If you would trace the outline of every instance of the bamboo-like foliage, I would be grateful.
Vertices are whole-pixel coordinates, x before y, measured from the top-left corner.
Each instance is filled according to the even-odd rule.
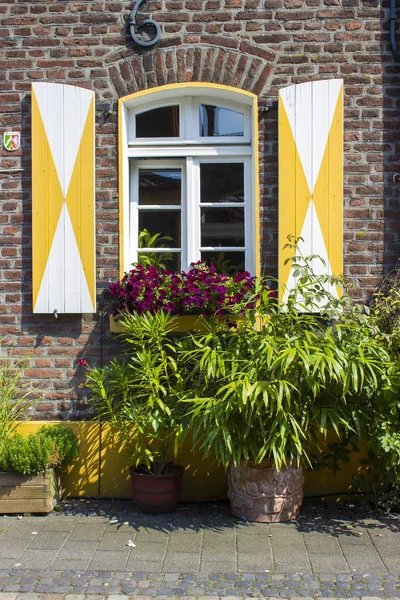
[[[367,490],[372,487],[372,499],[374,503],[387,510],[394,510],[399,511],[400,507],[400,391],[398,387],[393,386],[390,393],[383,394],[374,399],[368,409],[369,418],[366,419],[363,434],[370,450],[369,464],[366,468],[370,475],[371,486],[367,486]],[[377,290],[372,296],[370,304],[371,314],[376,321],[382,336],[382,345],[399,360],[400,352],[400,262],[398,262],[394,270],[385,277]],[[365,482],[359,481],[361,489],[365,489]]]
[[[109,422],[130,465],[158,473],[163,472],[170,457],[176,453],[185,435],[192,430],[195,446],[227,468],[230,462],[273,460],[278,469],[287,464],[305,462],[312,463],[320,443],[333,429],[339,442],[358,436],[379,416],[379,406],[387,405],[399,390],[399,360],[381,329],[378,316],[363,306],[351,302],[341,278],[315,274],[312,267],[319,259],[314,256],[305,258],[296,254],[292,260],[297,284],[289,293],[284,303],[272,296],[270,285],[259,279],[254,297],[232,306],[235,325],[211,319],[207,333],[172,335],[176,318],[162,312],[127,315],[119,321],[123,328],[124,355],[102,368],[88,369],[87,381],[96,417]],[[341,299],[330,292],[333,286],[343,287]],[[256,304],[256,311],[245,308]]]
[[[0,458],[2,456],[6,442],[15,431],[19,421],[25,417],[27,412],[37,399],[29,384],[21,380],[29,358],[15,359],[10,355],[4,355],[0,357]]]
[[[342,285],[340,278],[314,274],[310,264],[318,258],[295,256],[297,284],[285,303],[275,299],[259,285],[257,315],[248,313],[236,330],[217,327],[194,339],[195,348],[186,354],[192,366],[197,384],[187,396],[188,414],[196,445],[206,454],[213,453],[218,462],[227,467],[231,461],[236,465],[242,460],[259,462],[266,458],[273,459],[277,469],[288,463],[312,462],[312,456],[318,447],[318,440],[327,436],[329,430],[333,430],[339,439],[351,433],[359,433],[372,399],[398,389],[399,377],[398,363],[385,345],[376,320],[362,307],[351,303],[345,291],[340,301],[329,292],[331,285]]]
[[[91,399],[96,417],[109,423],[117,442],[129,465],[135,468],[143,468],[155,474],[163,474],[167,469],[168,460],[177,452],[179,438],[182,433],[182,421],[183,407],[178,401],[181,396],[183,387],[183,379],[176,360],[176,349],[169,336],[174,327],[174,318],[164,313],[160,312],[155,314],[127,315],[118,322],[122,325],[125,349],[123,358],[116,358],[102,369],[92,368],[87,371],[87,386],[91,391]]]

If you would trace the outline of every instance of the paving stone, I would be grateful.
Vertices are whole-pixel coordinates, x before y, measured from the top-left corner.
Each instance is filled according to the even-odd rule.
[[[236,566],[235,562],[216,561],[208,562],[201,560],[200,571],[204,573],[230,573],[236,570]]]
[[[32,540],[31,537],[29,540],[23,539],[6,539],[2,538],[0,546],[0,565],[6,568],[3,559],[10,560],[19,558],[23,551],[28,547]]]
[[[49,569],[53,562],[55,557],[55,550],[33,549],[28,548],[20,557],[19,560],[22,568],[42,570],[46,570]]]
[[[33,519],[24,523],[28,528],[19,530],[30,546],[20,554],[32,552],[51,552],[55,559],[50,570],[13,566],[22,562],[20,558],[0,558],[0,593],[15,593],[13,586],[32,594],[40,588],[48,591],[34,600],[66,600],[65,595],[76,595],[93,600],[97,597],[116,596],[151,599],[163,596],[172,599],[198,600],[199,595],[214,598],[232,596],[231,600],[239,597],[300,598],[314,597],[339,598],[383,597],[400,599],[399,567],[396,561],[399,554],[393,547],[399,538],[400,529],[393,538],[393,522],[381,523],[381,531],[390,531],[388,546],[382,545],[383,538],[378,537],[376,545],[365,532],[374,532],[372,524],[359,520],[347,531],[347,519],[345,510],[331,521],[320,508],[321,518],[318,522],[318,531],[312,531],[314,523],[310,516],[301,520],[301,527],[295,523],[267,525],[263,524],[248,525],[229,518],[230,526],[220,526],[217,518],[210,518],[208,508],[204,515],[198,514],[192,520],[177,514],[163,517],[120,515],[119,522],[129,521],[129,537],[141,531],[141,543],[136,538],[137,548],[121,550],[120,544],[125,542],[126,532],[111,529],[108,516],[95,516],[89,512],[99,503],[82,502],[82,517],[66,517],[75,520],[61,525],[59,530],[46,528],[57,523],[57,517],[52,516],[52,523]],[[58,540],[65,539],[74,526],[82,526],[77,532],[78,537],[86,526],[93,540],[76,540],[71,557],[62,559],[56,548],[40,547],[40,538],[49,540],[49,544],[57,545]],[[343,557],[339,552],[335,535],[349,555],[362,555],[363,562],[372,568],[367,571],[360,566],[349,572]],[[368,555],[373,558],[380,555],[392,563],[389,567],[381,562],[377,573],[375,564],[365,562]],[[200,566],[200,551],[191,552],[194,542],[200,549],[202,532],[205,536],[203,559]],[[86,544],[95,544],[85,548],[89,558],[76,559],[76,549]],[[126,566],[120,564],[121,554],[129,558]],[[341,562],[339,572],[329,573],[331,569],[337,571],[334,563]],[[272,545],[277,562],[273,564],[270,549]],[[116,552],[117,564],[111,565],[111,557]],[[207,551],[214,560],[204,561]],[[12,542],[20,543],[24,538],[20,537]],[[237,560],[234,550],[237,545],[238,549]],[[32,538],[32,531],[40,532]],[[6,538],[0,537],[0,545]],[[355,535],[360,530],[363,536]]]
[[[135,537],[125,533],[114,533],[116,534],[109,533],[105,533],[101,538],[98,546],[98,550],[107,551],[117,551],[117,552],[130,550],[130,546],[127,546],[129,540],[133,541],[133,537]]]
[[[25,521],[16,521],[13,527],[6,531],[3,537],[1,538],[6,540],[8,536],[12,536],[13,541],[14,540],[26,539],[30,542],[33,538],[32,533],[34,531],[39,532],[43,526],[43,522],[39,519],[27,522]]]
[[[19,586],[19,590],[17,590],[21,593],[30,593],[34,591],[34,584],[20,584]]]
[[[72,541],[69,539],[64,545],[57,557],[58,560],[85,560],[91,559],[94,553],[97,548],[97,542],[91,541],[81,541],[80,539],[78,544],[76,541]]]
[[[362,545],[341,543],[344,556],[348,564],[350,569],[355,569],[360,572],[367,573],[371,572],[378,573],[384,573],[387,569],[385,565],[382,561],[377,551],[373,547],[372,545]]]
[[[145,572],[143,573],[151,572],[160,573],[162,569],[162,560],[156,561],[140,561],[135,558],[129,559],[125,568],[125,571],[130,572],[138,570]]]
[[[197,533],[193,535],[181,534],[176,534],[172,533],[169,538],[168,545],[168,551],[179,552],[199,552],[202,544],[202,535]]]
[[[329,573],[327,572],[336,573],[342,573],[348,571],[348,567],[345,560],[341,554],[327,554],[320,552],[317,553],[313,552],[309,552],[309,557],[311,564],[312,570],[316,573]]]
[[[77,523],[74,527],[69,537],[69,541],[81,541],[86,542],[95,541],[99,541],[103,534],[107,526],[103,523],[93,523],[83,524]]]
[[[86,560],[62,559],[58,556],[51,566],[50,569],[54,571],[63,571],[72,569],[78,571],[86,569],[89,563],[89,559]]]
[[[137,543],[142,542],[152,542],[167,543],[170,533],[169,531],[160,531],[151,527],[139,527],[137,530],[137,534],[135,540]]]
[[[107,569],[116,570],[123,570],[127,563],[129,555],[129,551],[118,552],[114,551],[101,551],[97,550],[94,554],[92,559],[89,565],[89,568],[97,570]]]

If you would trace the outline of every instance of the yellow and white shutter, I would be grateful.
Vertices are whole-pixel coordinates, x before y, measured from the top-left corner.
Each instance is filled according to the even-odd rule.
[[[290,261],[285,265],[285,260],[293,254],[289,249],[283,250],[288,235],[304,238],[299,244],[299,249],[304,256],[317,255],[324,259],[326,267],[318,260],[314,260],[312,264],[315,274],[340,275],[343,270],[343,82],[340,78],[298,84],[282,89],[279,96],[279,280],[285,286],[282,298],[296,285]],[[331,285],[329,291],[337,297],[340,291]]]
[[[32,88],[32,216],[33,272],[33,313],[95,313],[95,286],[94,157],[94,92],[73,86],[49,83],[33,83]]]

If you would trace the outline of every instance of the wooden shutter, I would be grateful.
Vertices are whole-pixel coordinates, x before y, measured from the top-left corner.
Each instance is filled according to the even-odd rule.
[[[33,83],[32,88],[32,175],[33,313],[95,313],[95,234],[94,211],[94,92],[73,86],[50,83]]]
[[[290,255],[289,249],[283,250],[288,235],[302,236],[304,242],[300,243],[299,248],[304,256],[316,254],[323,258],[326,263],[326,269],[320,261],[314,260],[313,266],[315,273],[341,274],[343,270],[343,80],[333,79],[298,84],[282,89],[279,95],[279,279],[286,287],[286,292],[294,286],[295,282],[290,263],[283,264]],[[341,292],[331,286],[330,290],[336,297]]]

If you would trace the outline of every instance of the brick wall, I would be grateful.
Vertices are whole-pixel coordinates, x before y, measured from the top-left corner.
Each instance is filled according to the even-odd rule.
[[[33,381],[41,398],[35,409],[37,418],[84,418],[88,415],[84,392],[79,386],[85,374],[77,362],[81,356],[98,365],[117,351],[100,308],[97,315],[82,317],[62,314],[57,320],[52,316],[31,314],[30,82],[51,81],[87,87],[96,91],[96,103],[112,102],[133,91],[177,81],[208,81],[232,85],[253,91],[260,96],[260,138],[262,246],[263,262],[268,272],[276,276],[277,246],[277,109],[264,110],[267,102],[275,101],[280,87],[312,79],[342,77],[345,84],[345,273],[355,284],[354,295],[364,300],[386,271],[393,266],[399,254],[399,186],[393,183],[393,175],[400,170],[399,158],[400,108],[400,70],[391,53],[389,41],[389,3],[372,0],[168,0],[146,2],[137,19],[151,16],[161,24],[162,36],[156,47],[144,50],[135,47],[127,34],[125,24],[132,2],[3,0],[0,6],[0,130],[14,128],[22,132],[22,149],[12,154],[0,149],[0,338],[5,346],[12,344],[14,355],[30,355],[25,377]],[[116,115],[104,116],[104,108],[97,111],[96,140],[96,163],[97,257],[99,296],[109,278],[118,277],[118,211]]]

